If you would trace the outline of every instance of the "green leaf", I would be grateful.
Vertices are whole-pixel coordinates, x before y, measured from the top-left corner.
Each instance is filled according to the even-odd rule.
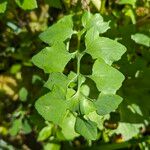
[[[96,111],[92,112],[85,116],[88,118],[92,121],[94,121],[97,125],[98,129],[103,130],[104,128],[103,123],[104,125],[104,121],[109,119],[110,117],[109,118],[110,115],[109,114],[104,116],[101,116],[96,113]]]
[[[60,0],[45,0],[46,3],[50,5],[50,7],[61,8],[62,8]]]
[[[101,8],[101,2],[102,4],[101,0],[91,0],[91,1],[95,7],[96,7],[99,12]]]
[[[67,77],[68,76],[66,76],[62,73],[56,72],[54,72],[50,74],[49,78],[45,84],[44,86],[50,89],[51,91],[53,87],[56,86],[60,88],[64,93],[66,93],[67,87],[67,85],[69,81]]]
[[[38,137],[38,141],[43,141],[47,139],[52,133],[52,131],[53,125],[51,124],[47,126],[42,129],[39,133]]]
[[[142,124],[134,124],[130,123],[120,122],[118,128],[115,130],[113,131],[117,134],[121,134],[124,141],[130,140],[132,138],[137,135],[138,135],[139,132],[140,134],[140,128],[144,127],[143,126]]]
[[[34,9],[38,7],[37,5],[37,1],[35,0],[15,0],[15,1],[19,7],[20,7],[25,10],[27,10]]]
[[[36,101],[35,106],[37,110],[42,116],[45,120],[50,121],[51,121],[56,124],[61,124],[63,120],[66,113],[67,105],[65,99],[65,97],[63,97],[61,91],[58,91],[58,90],[55,86],[51,93],[49,93],[41,97]]]
[[[4,13],[6,9],[8,1],[7,3],[7,0],[1,0],[0,3],[0,13]]]
[[[119,0],[118,3],[121,4],[129,4],[133,6],[134,7],[135,7],[136,1],[137,0]]]
[[[93,15],[94,14],[92,14],[89,12],[85,12],[82,17],[82,25],[88,30],[93,27],[95,29],[100,33],[104,33],[105,32],[110,28],[109,26],[109,22],[105,22],[103,21],[103,17],[99,14],[98,13]]]
[[[35,65],[42,69],[47,73],[56,72],[63,72],[64,69],[69,60],[72,58],[72,54],[69,53],[66,49],[65,45],[62,43],[58,43],[56,44],[51,47],[47,47],[45,48],[37,54],[38,55],[33,56],[32,61]]]
[[[90,113],[91,112],[95,111],[96,109],[93,102],[87,99],[83,96],[80,96],[80,104],[79,105],[81,114],[84,115],[85,114],[86,115]]]
[[[115,94],[117,90],[121,87],[122,83],[122,82],[124,79],[124,77],[122,73],[121,73],[116,69],[108,65],[101,59],[97,59],[94,64],[93,66],[92,75],[89,77],[94,81],[95,81],[97,87],[99,91],[101,91],[103,93],[107,94],[107,93],[111,94]]]
[[[70,15],[68,16],[66,16],[61,19],[55,24],[50,27],[44,32],[40,34],[40,39],[46,43],[51,44],[49,45],[53,45],[56,42],[62,42],[69,38],[70,38],[73,33],[73,27],[72,16]]]
[[[83,119],[85,118],[82,119],[78,117],[77,117],[75,125],[75,128],[76,132],[80,134],[86,138],[86,139],[91,140],[96,140],[97,138],[97,126],[95,122],[88,120]]]
[[[66,117],[65,117],[61,125],[60,125],[62,129],[62,132],[65,138],[65,139],[69,140],[73,140],[75,137],[80,136],[75,132],[74,128],[76,119],[72,114],[70,114]]]
[[[97,31],[93,28],[91,29],[87,32],[85,41],[86,43],[86,52],[92,56],[94,58],[92,59],[101,58],[108,64],[111,65],[114,61],[118,61],[125,52],[126,50],[125,46],[124,46],[116,41],[113,40],[108,38],[103,37],[99,37]]]
[[[100,115],[104,115],[108,114],[116,109],[117,109],[118,105],[121,103],[122,99],[120,96],[111,94],[100,94],[96,102],[94,103],[96,107],[97,111],[98,114]]]
[[[150,37],[146,35],[139,33],[135,33],[137,34],[131,35],[131,39],[133,39],[136,43],[141,44],[145,46],[150,47]]]
[[[32,129],[27,119],[25,119],[24,121],[23,119],[22,125],[22,129],[25,134],[27,134],[31,132],[32,130]]]
[[[19,99],[24,102],[25,101],[27,100],[28,92],[26,88],[24,87],[22,87],[19,92]]]
[[[60,145],[55,143],[46,143],[48,144],[44,145],[44,150],[60,150]]]
[[[15,120],[14,119],[12,126],[9,131],[9,133],[13,136],[17,135],[17,134],[20,130],[22,126],[22,118],[20,118]]]

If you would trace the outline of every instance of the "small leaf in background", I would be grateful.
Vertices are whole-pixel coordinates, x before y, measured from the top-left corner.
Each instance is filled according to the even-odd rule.
[[[61,19],[56,23],[48,28],[47,30],[40,34],[40,39],[46,43],[51,44],[49,45],[53,45],[56,42],[62,42],[69,38],[70,38],[73,33],[73,25],[72,16],[70,15],[68,16],[66,16]]]
[[[61,8],[62,8],[60,0],[45,0],[46,3],[49,4],[50,7]]]
[[[94,15],[89,12],[85,12],[82,18],[82,24],[88,31],[91,27],[92,28],[96,29],[99,33],[103,33],[107,31],[110,27],[109,26],[109,22],[105,22],[104,23],[103,18],[100,14],[96,14]]]
[[[58,88],[54,89],[49,93],[41,97],[36,101],[35,106],[37,110],[42,116],[45,120],[50,121],[51,121],[56,124],[61,124],[63,120],[66,113],[66,109],[68,108],[65,100],[65,97],[62,97],[62,93],[58,92]]]
[[[140,133],[140,128],[143,126],[141,122],[141,125],[140,123],[136,124],[137,123],[134,124],[130,123],[120,122],[118,128],[115,130],[114,131],[115,133],[120,134],[121,134],[124,141],[125,141],[129,140],[137,135],[138,135],[139,131]]]
[[[35,65],[42,69],[47,73],[56,72],[63,72],[64,69],[66,65],[72,57],[72,54],[67,51],[65,45],[62,43],[58,43],[52,46],[53,47],[48,47],[44,48],[44,49],[34,56],[33,55],[32,61]]]
[[[101,0],[91,0],[93,4],[97,9],[99,11],[101,7]]]
[[[37,1],[35,0],[15,0],[15,1],[19,7],[20,7],[25,10],[28,10],[33,9],[39,7],[37,5]]]
[[[15,64],[10,68],[10,72],[13,74],[15,74],[20,71],[21,67],[21,65],[19,64]]]
[[[141,44],[145,46],[150,47],[150,37],[144,34],[140,33],[135,33],[137,34],[131,35],[131,39],[135,41],[136,43]]]
[[[20,118],[15,120],[14,119],[12,126],[9,131],[9,133],[13,136],[17,135],[17,134],[20,130],[22,126],[22,118]]]
[[[26,88],[24,87],[22,87],[19,92],[19,99],[24,102],[27,100],[28,92]]]
[[[97,113],[100,115],[104,115],[108,114],[116,109],[117,109],[118,105],[121,103],[122,99],[120,96],[111,94],[100,94],[96,102],[94,103],[97,109]]]
[[[118,3],[119,4],[124,4],[122,5],[127,4],[129,4],[133,6],[134,7],[135,7],[136,1],[137,0],[119,0]]]
[[[59,144],[53,143],[48,143],[44,145],[44,150],[60,150],[60,146],[61,147]]]
[[[52,135],[52,130],[53,126],[54,125],[50,124],[49,125],[43,128],[39,133],[38,137],[38,141],[43,141],[47,139],[49,136],[50,138],[51,133]]]
[[[86,138],[86,139],[91,140],[96,140],[97,138],[97,126],[95,122],[88,120],[83,119],[85,118],[82,119],[78,117],[76,119],[75,128],[76,132],[80,134]]]
[[[8,1],[7,3],[7,0],[1,0],[0,3],[0,13],[4,13],[6,9]]]
[[[32,130],[32,129],[27,119],[24,119],[22,123],[22,129],[25,134],[27,134],[31,132]]]
[[[93,67],[93,72],[91,76],[90,77],[96,84],[97,87],[99,91],[100,91],[106,94],[108,93],[111,94],[115,94],[116,92],[121,86],[124,79],[124,77],[122,73],[121,73],[116,69],[112,67],[107,64],[101,59],[97,59],[94,64]]]

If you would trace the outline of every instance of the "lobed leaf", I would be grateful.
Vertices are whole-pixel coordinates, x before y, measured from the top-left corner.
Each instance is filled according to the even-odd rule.
[[[82,17],[82,25],[88,30],[93,27],[95,29],[100,33],[104,33],[105,32],[110,28],[109,26],[109,22],[105,22],[103,21],[103,17],[99,14],[98,13],[94,15],[89,12],[85,12]]]
[[[54,88],[52,91],[45,95],[41,97],[36,101],[35,106],[40,115],[42,115],[43,118],[48,121],[52,121],[53,123],[58,124],[58,125],[62,123],[63,120],[66,113],[67,105],[65,101],[65,99],[62,95],[58,90],[57,88]]]
[[[91,140],[96,140],[97,138],[97,126],[95,122],[88,120],[82,119],[79,117],[76,118],[75,128],[76,132],[80,134],[86,138],[86,139]]]
[[[55,24],[49,27],[47,30],[40,34],[40,39],[46,43],[51,44],[49,45],[53,45],[56,42],[62,42],[69,38],[70,38],[73,33],[73,27],[72,16],[70,15],[68,16],[66,16],[61,19]]]
[[[120,96],[112,94],[102,94],[104,93],[100,94],[96,102],[94,103],[97,110],[97,113],[100,115],[104,115],[108,114],[116,109],[117,109],[118,105],[122,102],[122,98]]]
[[[44,86],[50,89],[51,91],[55,85],[56,86],[61,89],[64,94],[65,94],[67,89],[67,85],[69,81],[67,77],[68,76],[66,76],[62,73],[58,72],[54,72],[50,74],[49,78],[45,84]]]
[[[103,92],[101,93],[109,94],[107,93],[111,94],[115,94],[117,90],[121,87],[122,81],[123,83],[124,77],[122,73],[121,73],[116,69],[112,67],[107,64],[101,59],[97,59],[94,64],[93,66],[92,75],[90,77],[96,84],[97,87],[99,91]]]
[[[93,28],[91,29],[87,32],[85,41],[86,45],[86,52],[92,56],[94,58],[92,59],[101,58],[108,64],[111,65],[114,61],[118,61],[125,52],[126,50],[125,46],[124,46],[116,41],[113,40],[105,37],[99,37],[97,31]]]
[[[51,47],[47,47],[45,48],[37,54],[38,55],[33,56],[32,61],[36,66],[42,69],[47,73],[56,72],[63,72],[64,69],[66,65],[72,57],[72,54],[67,51],[65,46],[66,45],[62,43],[58,43],[56,44]]]

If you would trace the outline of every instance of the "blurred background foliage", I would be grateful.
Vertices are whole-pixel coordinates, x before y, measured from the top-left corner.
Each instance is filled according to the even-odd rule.
[[[15,150],[19,149],[24,150],[41,150],[78,149],[84,148],[87,149],[135,149],[148,150],[150,143],[150,71],[150,0],[0,0],[0,149],[5,150]],[[80,24],[79,19],[84,10],[88,10],[94,13],[99,13],[103,16],[105,21],[110,21],[111,28],[103,35],[121,42],[127,47],[127,51],[120,61],[113,64],[113,66],[119,69],[124,74],[126,78],[121,89],[118,92],[124,99],[117,111],[101,119],[99,123],[99,140],[91,143],[80,137],[74,139],[75,135],[69,135],[68,131],[65,132],[70,138],[64,137],[60,129],[49,122],[45,122],[41,116],[37,112],[34,107],[35,100],[46,92],[42,87],[48,77],[43,71],[34,66],[31,62],[31,57],[43,48],[46,45],[39,39],[38,35],[66,14],[75,14],[75,19],[76,29]],[[86,74],[89,66],[92,62],[88,55],[83,60],[82,71]],[[72,36],[72,45],[76,45],[76,43]],[[75,66],[71,65],[67,66],[72,68]],[[92,117],[97,117],[93,115]]]

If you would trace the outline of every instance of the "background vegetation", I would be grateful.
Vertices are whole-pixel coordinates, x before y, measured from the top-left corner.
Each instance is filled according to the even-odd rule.
[[[43,149],[47,150],[72,149],[134,149],[148,150],[150,143],[150,128],[149,124],[150,118],[150,47],[150,0],[62,0],[1,0],[0,3],[0,149],[13,150],[19,149],[28,150],[39,150]],[[125,80],[121,88],[117,93],[123,98],[123,102],[119,105],[118,110],[107,115],[100,120],[98,128],[99,135],[98,140],[92,142],[85,139],[81,136],[69,138],[63,136],[60,129],[56,128],[52,128],[53,124],[44,120],[38,113],[34,106],[36,99],[47,92],[42,87],[48,77],[43,71],[32,64],[31,58],[47,45],[39,39],[39,34],[45,30],[64,16],[71,14],[75,15],[74,21],[77,29],[81,23],[79,19],[85,10],[87,10],[94,14],[99,13],[102,15],[105,21],[110,21],[110,29],[102,35],[116,40],[126,46],[127,50],[120,61],[114,63],[113,66],[125,75]],[[91,62],[90,56],[86,56],[81,70],[86,73]],[[70,64],[65,71],[70,70],[74,70],[74,65]],[[71,38],[72,48],[76,43],[74,37]]]

